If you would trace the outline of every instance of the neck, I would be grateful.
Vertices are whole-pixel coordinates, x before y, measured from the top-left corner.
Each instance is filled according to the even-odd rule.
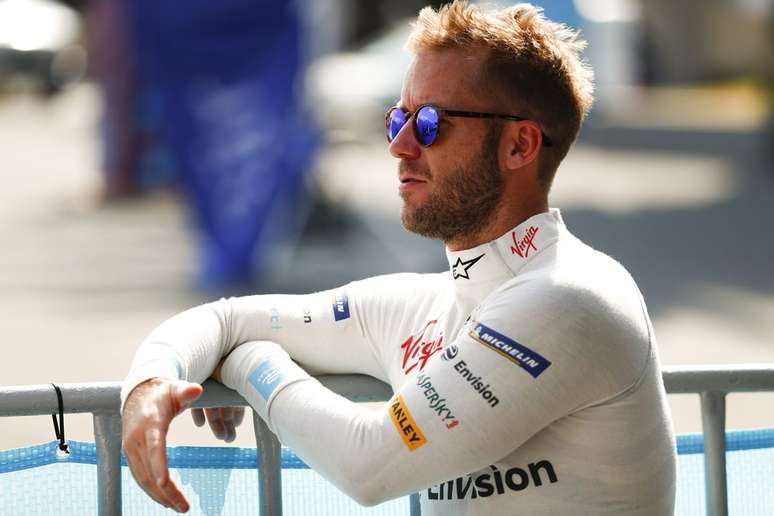
[[[496,239],[533,216],[548,211],[548,200],[544,197],[533,202],[521,203],[517,206],[513,205],[502,206],[495,214],[491,221],[474,234],[459,236],[445,242],[448,250],[454,252],[473,248]]]

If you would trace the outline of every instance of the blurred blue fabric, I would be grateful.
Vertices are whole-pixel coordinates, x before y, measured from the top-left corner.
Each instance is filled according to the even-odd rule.
[[[0,452],[0,514],[51,515],[75,515],[96,514],[97,481],[96,476],[96,452],[94,443],[70,441],[71,454],[63,459],[57,453],[57,440],[44,444]],[[257,451],[251,448],[208,447],[173,447],[168,449],[170,468],[192,504],[190,515],[257,514],[259,505]],[[771,516],[774,512],[774,428],[770,429],[729,432],[727,436],[727,460],[729,513],[748,516]],[[283,507],[285,516],[370,515],[404,515],[408,513],[408,496],[371,508],[362,508],[313,471],[288,449],[282,448]],[[703,449],[701,435],[678,435],[678,472],[676,516],[705,515]],[[171,513],[148,498],[132,479],[127,467],[122,467],[123,514],[162,514]]]
[[[304,190],[304,174],[317,146],[318,133],[310,118],[305,116],[301,93],[303,68],[302,29],[296,2],[269,0],[191,0],[183,3],[166,0],[139,0],[128,2],[138,49],[138,67],[142,82],[159,95],[163,135],[170,147],[191,202],[196,221],[203,231],[201,286],[214,288],[249,282],[255,270],[259,270],[267,247],[284,237],[296,221]]]

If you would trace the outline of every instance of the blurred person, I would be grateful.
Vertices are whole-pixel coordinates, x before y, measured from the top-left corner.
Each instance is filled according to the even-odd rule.
[[[90,59],[90,72],[99,88],[102,100],[102,110],[100,128],[104,181],[101,201],[108,202],[129,199],[153,190],[179,186],[179,173],[170,156],[161,125],[162,116],[157,88],[140,66],[143,61],[130,6],[125,0],[70,1],[64,2],[83,11]]]
[[[137,59],[124,0],[96,0],[83,3],[87,28],[88,51],[91,57],[91,71],[102,93],[103,105],[101,138],[103,147],[104,195],[105,201],[130,197],[140,192],[138,179],[143,135],[139,124],[138,83],[136,64]]]
[[[554,175],[576,137],[592,102],[592,73],[580,56],[584,45],[573,30],[545,19],[539,9],[525,3],[489,12],[457,0],[437,11],[427,7],[420,12],[407,46],[414,54],[397,106],[389,110],[385,121],[390,152],[397,160],[402,223],[410,231],[444,241],[450,271],[436,274],[397,274],[356,281],[339,289],[302,296],[264,295],[225,299],[182,312],[157,327],[139,348],[122,391],[123,446],[135,479],[157,502],[184,512],[190,505],[167,471],[165,437],[171,420],[203,392],[199,383],[211,376],[241,394],[285,444],[334,485],[365,506],[419,491],[424,515],[672,515],[675,495],[675,445],[651,322],[636,283],[620,264],[574,237],[547,199]],[[376,412],[340,397],[319,384],[309,373],[363,373],[389,383],[396,394]],[[241,410],[207,410],[211,428],[219,438],[232,441]],[[203,413],[194,412],[197,425],[205,422]]]
[[[305,111],[299,91],[305,59],[303,27],[297,2],[266,0],[194,0],[184,3],[137,0],[127,3],[138,48],[138,71],[144,86],[151,91],[159,113],[159,128],[179,175],[195,222],[201,230],[201,254],[198,286],[219,291],[249,285],[268,267],[267,252],[274,243],[287,239],[299,222],[299,210],[305,200],[305,175],[317,145],[317,130]]]

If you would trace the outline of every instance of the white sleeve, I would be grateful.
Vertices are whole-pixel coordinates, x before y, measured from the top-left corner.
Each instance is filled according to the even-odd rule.
[[[137,351],[122,389],[121,408],[132,389],[144,381],[154,377],[182,379],[200,383],[208,377],[221,359],[236,347],[246,342],[265,339],[280,343],[292,358],[313,374],[330,373],[362,373],[386,380],[380,349],[373,344],[387,326],[407,308],[406,300],[413,294],[420,297],[414,274],[396,274],[354,282],[342,288],[305,295],[261,295],[224,299],[187,310],[165,321],[146,338]],[[435,284],[425,282],[424,292]]]
[[[547,296],[538,289],[513,295],[507,291],[478,314],[479,321],[470,321],[462,334],[441,353],[432,356],[423,372],[403,385],[382,410],[376,412],[346,400],[323,387],[282,354],[281,349],[271,342],[252,343],[237,350],[223,365],[223,382],[244,396],[284,443],[337,487],[363,505],[373,505],[484,468],[511,453],[548,424],[579,409],[625,391],[636,382],[647,360],[648,349],[619,347],[616,342],[629,338],[647,343],[647,335],[634,335],[642,329],[599,310],[595,299],[583,299],[584,293],[555,291]]]

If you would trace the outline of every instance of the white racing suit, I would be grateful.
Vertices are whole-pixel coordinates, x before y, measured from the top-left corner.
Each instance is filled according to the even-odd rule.
[[[437,274],[394,274],[354,282],[340,289],[301,296],[265,295],[222,300],[186,311],[159,325],[139,348],[122,392],[122,403],[135,385],[154,376],[203,382],[223,356],[231,353],[223,368],[223,382],[242,393],[284,443],[324,477],[366,506],[420,491],[423,515],[613,515],[672,516],[675,496],[675,448],[671,422],[657,358],[655,338],[641,294],[630,275],[616,261],[588,247],[568,232],[557,209],[532,217],[496,240],[465,251],[447,253],[451,271]],[[389,383],[395,396],[378,412],[351,402],[324,388],[307,373],[364,373]]]

